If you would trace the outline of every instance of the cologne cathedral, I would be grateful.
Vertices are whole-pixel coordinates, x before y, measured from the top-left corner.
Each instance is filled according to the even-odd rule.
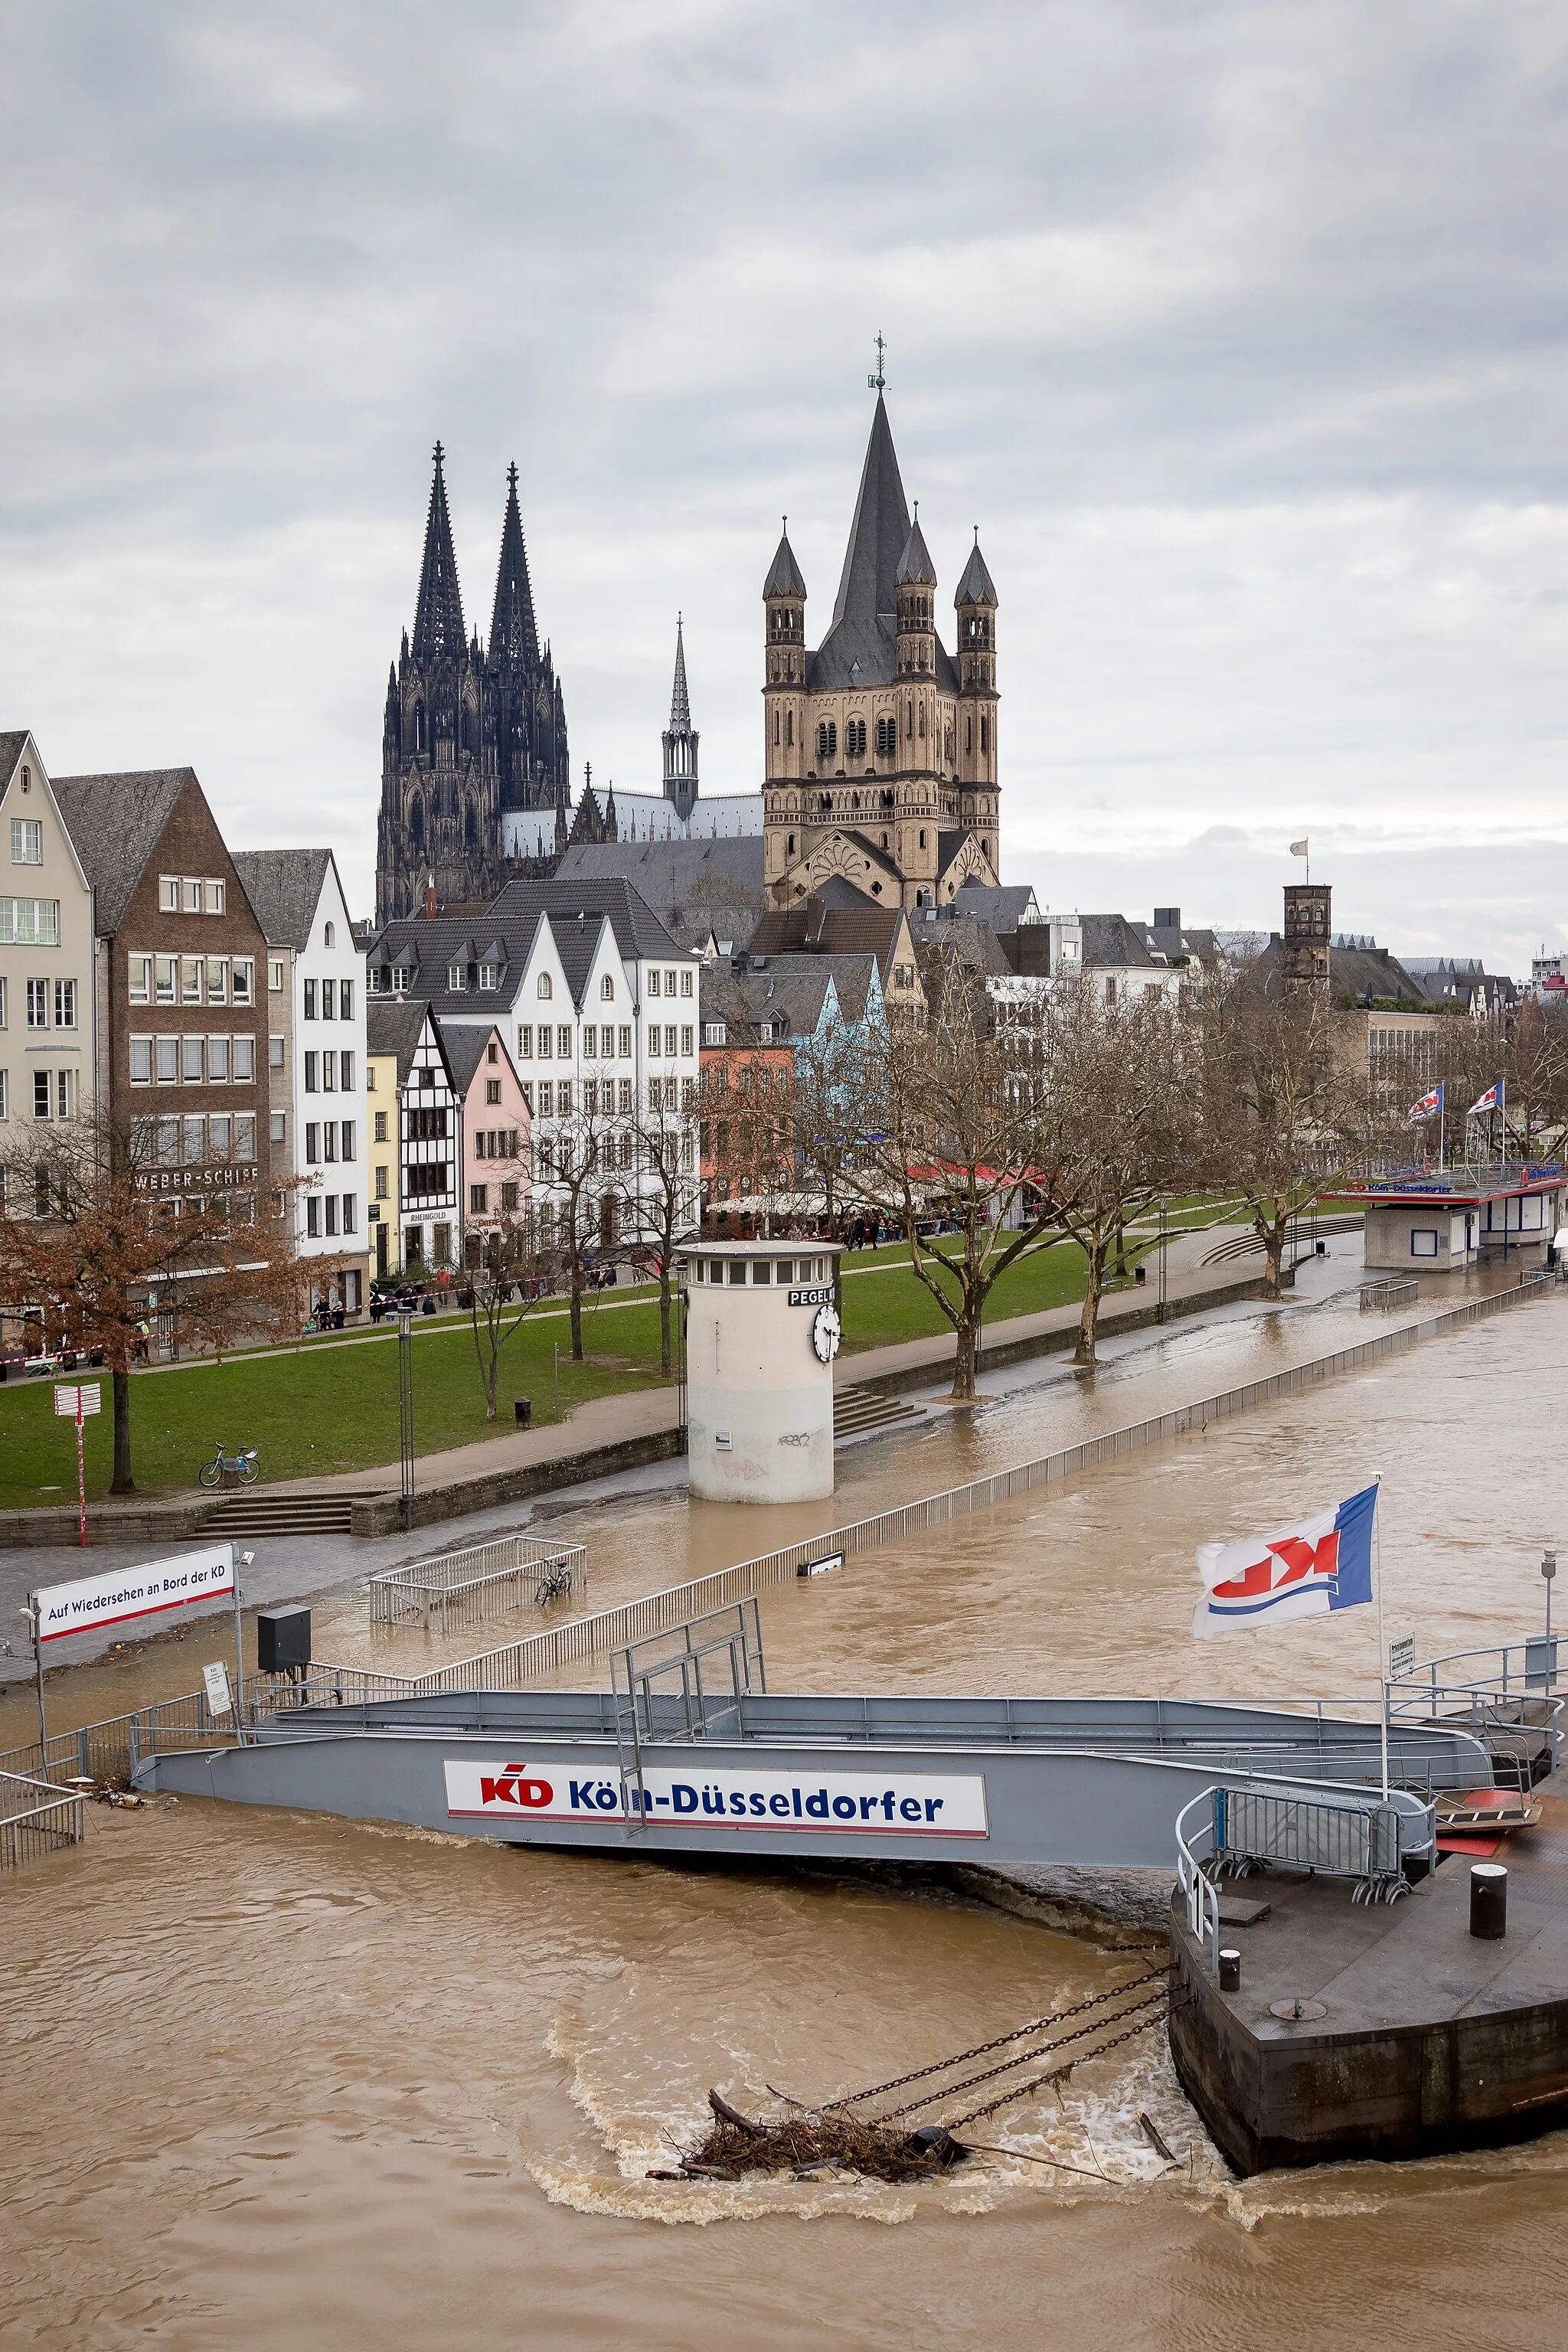
[[[443,449],[437,442],[415,620],[388,677],[377,856],[377,918],[382,924],[423,908],[430,881],[441,905],[487,902],[519,875],[552,869],[573,828],[564,704],[547,644],[540,646],[517,495],[517,468],[509,468],[498,576],[487,650],[465,625],[443,469]]]

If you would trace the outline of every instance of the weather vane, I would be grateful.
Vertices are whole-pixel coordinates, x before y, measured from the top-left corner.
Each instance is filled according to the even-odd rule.
[[[884,361],[885,344],[883,337],[879,331],[876,338],[876,346],[878,352],[878,370],[868,377],[868,387],[881,393],[885,388]]]

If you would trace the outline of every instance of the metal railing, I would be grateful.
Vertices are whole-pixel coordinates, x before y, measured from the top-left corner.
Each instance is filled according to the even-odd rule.
[[[1542,1776],[1535,1768],[1544,1756],[1546,1773],[1561,1768],[1568,1728],[1568,1694],[1558,1696],[1558,1639],[1542,1634],[1519,1643],[1457,1653],[1425,1663],[1388,1685],[1388,1721],[1434,1722],[1471,1731],[1488,1748],[1495,1772],[1506,1786],[1514,1782],[1523,1790]]]
[[[426,1633],[437,1627],[444,1635],[531,1604],[540,1605],[583,1591],[586,1579],[586,1549],[583,1545],[553,1543],[518,1533],[374,1574],[368,1580],[371,1624],[390,1627],[419,1624]]]
[[[82,1843],[85,1833],[84,1802],[80,1792],[63,1794],[47,1782],[0,1770],[0,1869],[18,1869],[25,1863],[64,1845]]]
[[[1217,1890],[1206,1870],[1215,1853],[1215,1800],[1218,1791],[1212,1786],[1190,1801],[1178,1814],[1175,1823],[1178,1887],[1186,1901],[1188,1928],[1205,1956],[1211,1973],[1218,1975],[1219,1913]]]
[[[1406,1302],[1419,1295],[1419,1281],[1415,1276],[1394,1276],[1365,1280],[1360,1285],[1359,1304],[1361,1309],[1385,1308]]]
[[[214,1717],[205,1688],[66,1732],[51,1734],[43,1751],[37,1741],[0,1756],[0,1772],[28,1774],[56,1783],[72,1775],[100,1780],[127,1777],[141,1760],[163,1749],[210,1745],[237,1737],[233,1716]]]
[[[750,1691],[766,1692],[766,1684],[759,1606],[754,1599],[684,1623],[672,1642],[660,1636],[630,1645],[612,1657],[612,1690],[624,1812],[639,1831],[648,1826],[648,1808],[643,1778],[642,1751],[645,1740],[691,1741],[716,1735],[742,1736],[744,1728],[743,1699]],[[670,1703],[655,1710],[660,1696]]]
[[[1406,1862],[1436,1860],[1437,1822],[1433,1805],[1404,1789],[1362,1799],[1342,1788],[1285,1783],[1238,1788],[1220,1782],[1205,1790],[1182,1809],[1175,1822],[1178,1887],[1185,1898],[1188,1927],[1212,1970],[1217,1972],[1220,1916],[1216,1879],[1268,1865],[1356,1881],[1353,1901],[1392,1901],[1409,1888]]]

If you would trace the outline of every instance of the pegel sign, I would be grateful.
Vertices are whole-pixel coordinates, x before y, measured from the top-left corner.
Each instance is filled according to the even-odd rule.
[[[935,1776],[923,1774],[817,1773],[787,1769],[708,1769],[700,1772],[644,1767],[642,1778],[649,1822],[683,1822],[694,1828],[740,1827],[785,1833],[826,1831],[860,1835],[911,1835],[984,1839],[988,1834],[984,1776]],[[447,1759],[444,1764],[448,1816],[513,1822],[625,1822],[618,1774],[552,1760],[549,1764]]]
[[[226,1541],[132,1570],[85,1579],[37,1591],[38,1638],[44,1641],[110,1625],[130,1618],[232,1594],[235,1587],[234,1547]]]

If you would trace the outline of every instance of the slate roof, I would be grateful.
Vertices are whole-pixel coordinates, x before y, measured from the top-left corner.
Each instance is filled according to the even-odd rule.
[[[918,584],[935,586],[937,575],[919,523],[917,512],[896,572],[895,585]]]
[[[302,950],[307,945],[328,869],[335,869],[331,850],[324,848],[234,852],[230,856],[269,945],[287,946]]]
[[[763,585],[763,597],[805,597],[808,592],[785,531],[781,540]]]
[[[1128,919],[1120,914],[1085,914],[1080,917],[1084,969],[1153,967],[1153,960],[1148,949]]]
[[[1372,999],[1405,1000],[1411,1011],[1433,1011],[1419,984],[1389,952],[1370,942],[1353,947],[1331,944],[1329,951],[1329,983],[1331,1001],[1338,1006],[1363,1006]],[[1273,985],[1282,951],[1280,934],[1273,933],[1257,961],[1266,985]]]
[[[387,1000],[369,996],[366,1003],[368,1055],[379,1056],[395,1055],[399,1085],[406,1082],[428,1009],[424,1002],[416,999]]]
[[[617,880],[647,908],[664,936],[693,947],[712,929],[718,936],[739,940],[748,937],[765,903],[763,838],[761,835],[583,845],[566,851],[552,887],[567,892],[605,888]]]
[[[910,523],[883,398],[879,393],[831,626],[805,665],[807,691],[847,690],[893,683],[897,677],[897,572],[910,540]],[[943,691],[957,692],[959,681],[954,665],[938,639],[935,660],[936,683]]]
[[[988,924],[997,934],[1013,932],[1026,917],[1038,915],[1037,902],[1032,886],[985,886],[972,878],[962,884],[954,898],[937,909],[941,920],[964,917]]]
[[[437,1017],[437,1024],[455,1090],[466,1099],[474,1076],[485,1057],[488,1046],[494,1037],[500,1038],[499,1026],[462,1025],[443,1022]],[[501,1052],[505,1052],[504,1039],[500,1039]]]
[[[918,952],[921,947],[952,955],[973,971],[1005,976],[1013,970],[1001,947],[995,930],[989,923],[943,908],[937,922],[917,921],[910,926]]]
[[[28,739],[27,730],[0,730],[0,790],[8,783],[21,758],[24,748]]]
[[[190,785],[201,789],[192,767],[51,779],[56,799],[95,896],[95,923],[100,937],[117,933],[133,892],[182,794]]]
[[[574,919],[579,912],[605,915],[611,923],[620,954],[626,959],[656,958],[680,950],[649,902],[628,879],[626,866],[584,864],[599,851],[621,849],[623,844],[581,845],[567,852],[554,878],[548,880],[516,880],[508,885],[492,903],[489,917],[498,929],[515,929],[521,919],[540,914]],[[753,839],[756,859],[760,870],[763,845],[760,836]],[[735,845],[714,842],[704,845],[712,850]],[[645,848],[679,847],[687,845],[642,845]]]
[[[980,549],[976,531],[976,538],[954,596],[955,606],[970,604],[995,608],[999,603],[996,593]]]
[[[818,1027],[828,993],[835,984],[828,960],[820,958],[791,958],[770,963],[762,971],[740,971],[721,966],[705,968],[700,981],[700,1018],[705,1021],[722,1020],[733,1026],[755,1025],[764,1019],[785,1024],[785,1034],[779,1044],[811,1037]]]

